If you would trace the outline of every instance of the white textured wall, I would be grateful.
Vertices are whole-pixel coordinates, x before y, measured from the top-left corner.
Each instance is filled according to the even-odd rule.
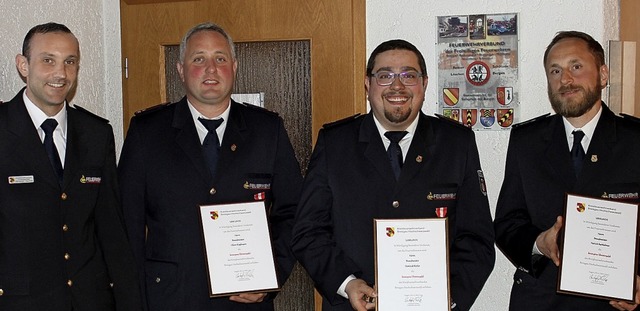
[[[435,77],[436,63],[434,48],[436,37],[436,16],[451,15],[518,12],[519,16],[521,103],[520,110],[522,121],[551,111],[546,95],[546,85],[542,62],[544,48],[556,32],[562,30],[580,30],[589,33],[602,42],[618,39],[618,0],[570,0],[558,1],[536,0],[459,0],[437,1],[413,0],[367,0],[367,54],[382,41],[394,38],[403,38],[415,44],[425,55],[431,76]],[[53,21],[67,25],[79,38],[82,58],[77,94],[72,102],[110,120],[114,128],[118,151],[122,143],[122,114],[120,22],[119,0],[0,0],[0,9],[3,13],[0,22],[0,100],[9,101],[24,85],[15,68],[14,58],[21,50],[22,41],[29,28],[36,24]],[[501,183],[509,132],[476,132],[482,164],[486,177],[491,207],[494,211]],[[476,311],[507,310],[513,267],[499,252],[495,269],[474,307]],[[429,114],[436,112],[436,81],[432,80],[428,89],[424,111]]]
[[[430,80],[423,109],[428,115],[436,112],[437,65],[434,53],[437,32],[436,23],[437,16],[519,12],[518,22],[519,44],[520,91],[521,101],[520,108],[521,120],[526,120],[551,111],[546,92],[546,81],[542,63],[542,59],[545,48],[557,31],[566,30],[579,30],[589,33],[606,47],[606,41],[618,39],[619,28],[618,23],[619,2],[615,0],[569,0],[559,1],[537,0],[459,0],[437,1],[411,0],[367,0],[367,57],[378,44],[386,40],[397,38],[405,39],[416,45],[424,54],[430,75],[434,80]],[[494,132],[484,131],[475,133],[488,189],[489,201],[494,215],[498,194],[502,183],[509,132],[498,131]],[[495,268],[484,289],[474,306],[473,310],[491,311],[508,310],[508,302],[514,268],[498,250]]]
[[[115,134],[118,151],[122,143],[122,87],[120,71],[120,27],[119,0],[0,0],[0,10],[3,14],[0,20],[0,37],[3,41],[0,45],[0,100],[5,101],[11,100],[24,85],[15,67],[15,55],[21,53],[23,39],[29,29],[35,25],[52,21],[64,24],[74,33],[80,42],[81,60],[77,91],[75,96],[71,102],[111,121]]]

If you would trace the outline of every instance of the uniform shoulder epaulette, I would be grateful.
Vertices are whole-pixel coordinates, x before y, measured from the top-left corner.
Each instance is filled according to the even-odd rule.
[[[544,119],[552,115],[549,113],[548,113],[525,121],[523,121],[519,123],[514,124],[513,123],[512,128],[522,127],[521,126],[532,123],[536,121]]]
[[[450,118],[441,114],[435,113],[434,115],[439,118],[439,119],[450,123],[451,124],[461,127],[466,129],[471,130],[471,128],[461,123],[456,120]]]
[[[75,109],[78,111],[86,114],[102,121],[107,123],[111,122],[109,120],[98,115],[80,106],[74,104],[73,107]]]
[[[237,102],[241,105],[251,109],[254,110],[258,111],[263,112],[277,116],[279,116],[279,114],[277,112],[269,110],[263,107],[244,102]]]
[[[325,129],[331,128],[339,125],[347,123],[360,117],[364,115],[360,113],[357,113],[357,114],[341,119],[331,122],[324,124],[323,127]]]
[[[640,118],[624,113],[620,113],[620,115],[623,119],[630,120],[635,122],[640,123]]]
[[[166,107],[170,106],[173,103],[167,102],[159,104],[142,109],[141,109],[135,112],[134,113],[135,116],[142,115],[155,111],[159,110]]]

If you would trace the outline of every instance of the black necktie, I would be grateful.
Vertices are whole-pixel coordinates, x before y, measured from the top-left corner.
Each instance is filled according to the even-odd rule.
[[[208,132],[202,144],[204,155],[210,170],[212,178],[215,177],[216,172],[219,153],[220,144],[216,130],[221,124],[223,122],[223,118],[212,120],[211,120],[201,118],[197,119],[207,128]]]
[[[384,135],[390,140],[390,144],[387,150],[387,153],[393,170],[397,181],[399,178],[403,162],[403,158],[402,151],[399,145],[399,141],[409,132],[403,131],[387,131]]]
[[[43,142],[50,161],[55,172],[58,178],[59,184],[62,185],[63,177],[63,170],[58,152],[53,139],[53,133],[58,124],[55,119],[47,119],[40,125],[45,134],[44,142]]]
[[[584,132],[580,131],[581,130],[577,130],[572,132],[573,137],[573,145],[571,151],[572,158],[575,172],[577,177],[579,175],[582,167],[582,165],[585,155],[581,142],[584,136],[585,136]]]

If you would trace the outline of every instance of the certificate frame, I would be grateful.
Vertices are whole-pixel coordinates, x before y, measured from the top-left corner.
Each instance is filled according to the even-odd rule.
[[[640,216],[638,204],[604,199],[567,193],[565,199],[562,233],[560,237],[560,261],[557,286],[557,292],[567,294],[607,300],[615,300],[633,303],[635,297],[638,260],[638,229]]]
[[[424,310],[427,305],[429,310],[450,311],[451,307],[449,265],[448,218],[427,218],[425,219],[374,219],[375,280],[377,288],[376,310],[381,311],[400,310]]]
[[[209,293],[210,298],[236,295],[242,293],[280,291],[280,286],[277,276],[274,256],[265,205],[263,201],[227,204],[203,205],[199,206],[201,229],[203,240],[203,249],[208,279]]]

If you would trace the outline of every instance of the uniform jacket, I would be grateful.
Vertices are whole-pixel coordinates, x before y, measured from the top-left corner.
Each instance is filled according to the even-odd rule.
[[[87,113],[67,106],[67,144],[63,186],[59,184],[42,142],[24,104],[22,91],[9,102],[0,105],[0,225],[0,310],[23,311],[70,311],[120,310],[141,310],[141,302],[134,264],[132,253],[127,239],[118,198],[113,133],[107,122]]]
[[[342,282],[351,274],[363,279],[370,285],[375,283],[373,229],[373,218],[436,218],[436,208],[445,207],[449,223],[451,293],[458,310],[469,310],[494,266],[495,256],[491,217],[473,131],[448,121],[426,116],[421,113],[415,134],[404,162],[399,181],[396,181],[384,146],[371,114],[357,117],[325,127],[320,131],[307,173],[294,229],[293,249],[296,256],[309,273],[324,298],[322,310],[352,310],[349,302],[336,293]]]
[[[260,201],[262,194],[267,207],[279,278],[282,286],[296,261],[290,251],[291,228],[302,183],[300,168],[280,117],[264,109],[232,101],[227,126],[222,140],[216,177],[212,181],[194,123],[185,97],[179,102],[156,108],[133,117],[123,148],[119,168],[126,224],[145,290],[148,310],[273,310],[271,301],[255,304],[243,304],[232,302],[225,297],[209,299],[208,276],[205,264],[199,205]],[[145,226],[148,230],[145,241]]]
[[[622,194],[635,194],[635,198],[626,201],[638,203],[638,193],[640,189],[640,124],[616,116],[603,104],[602,112],[586,154],[580,177],[576,178],[561,116],[555,115],[543,118],[512,128],[507,157],[505,176],[497,206],[495,225],[497,245],[518,269],[515,273],[510,305],[510,310],[611,310],[608,301],[556,294],[556,289],[558,269],[547,257],[531,256],[536,237],[542,232],[552,227],[557,217],[563,214],[566,193],[595,197]]]

